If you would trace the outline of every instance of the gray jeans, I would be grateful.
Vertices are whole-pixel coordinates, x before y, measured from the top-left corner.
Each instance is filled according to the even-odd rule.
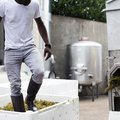
[[[29,67],[31,72],[32,72],[32,77],[33,81],[39,84],[43,83],[42,82],[42,81],[44,74],[44,66],[43,59],[40,53],[36,47],[34,46],[30,46],[32,47],[17,50],[13,49],[6,50],[5,53],[5,61],[4,59],[5,66],[7,73],[9,81],[10,81],[11,93],[12,96],[17,96],[21,94],[21,79],[20,75],[21,65],[23,61],[28,67]]]

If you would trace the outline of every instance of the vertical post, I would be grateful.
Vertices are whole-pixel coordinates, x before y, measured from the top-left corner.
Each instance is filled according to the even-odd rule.
[[[0,25],[0,65],[3,65],[4,61],[3,63],[4,59],[4,35],[3,22],[1,22]]]

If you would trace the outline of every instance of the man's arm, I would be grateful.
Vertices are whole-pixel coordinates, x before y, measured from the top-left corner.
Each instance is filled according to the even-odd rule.
[[[38,18],[35,19],[35,20],[37,24],[39,32],[41,36],[45,43],[45,44],[49,44],[48,35],[44,24],[40,17]]]
[[[51,46],[49,42],[48,37],[47,31],[43,22],[40,17],[35,19],[39,32],[41,36],[44,41],[45,45],[44,56],[46,56],[46,60],[45,58],[46,61],[51,55]]]

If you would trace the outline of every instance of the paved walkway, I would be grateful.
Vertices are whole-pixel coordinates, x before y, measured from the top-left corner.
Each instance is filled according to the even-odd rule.
[[[92,102],[91,98],[88,98],[84,97],[86,98],[81,98],[80,101],[80,120],[108,120],[109,105],[108,98],[107,96],[99,96],[99,98],[95,98],[95,100],[96,101]]]

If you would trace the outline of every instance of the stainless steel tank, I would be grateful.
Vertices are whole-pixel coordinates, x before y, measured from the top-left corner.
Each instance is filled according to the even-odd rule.
[[[88,41],[78,41],[78,42],[71,44],[67,46],[68,55],[69,69],[69,78],[79,80],[77,81],[81,84],[97,84],[101,82],[102,80],[102,48],[101,44],[97,43],[98,42]]]

